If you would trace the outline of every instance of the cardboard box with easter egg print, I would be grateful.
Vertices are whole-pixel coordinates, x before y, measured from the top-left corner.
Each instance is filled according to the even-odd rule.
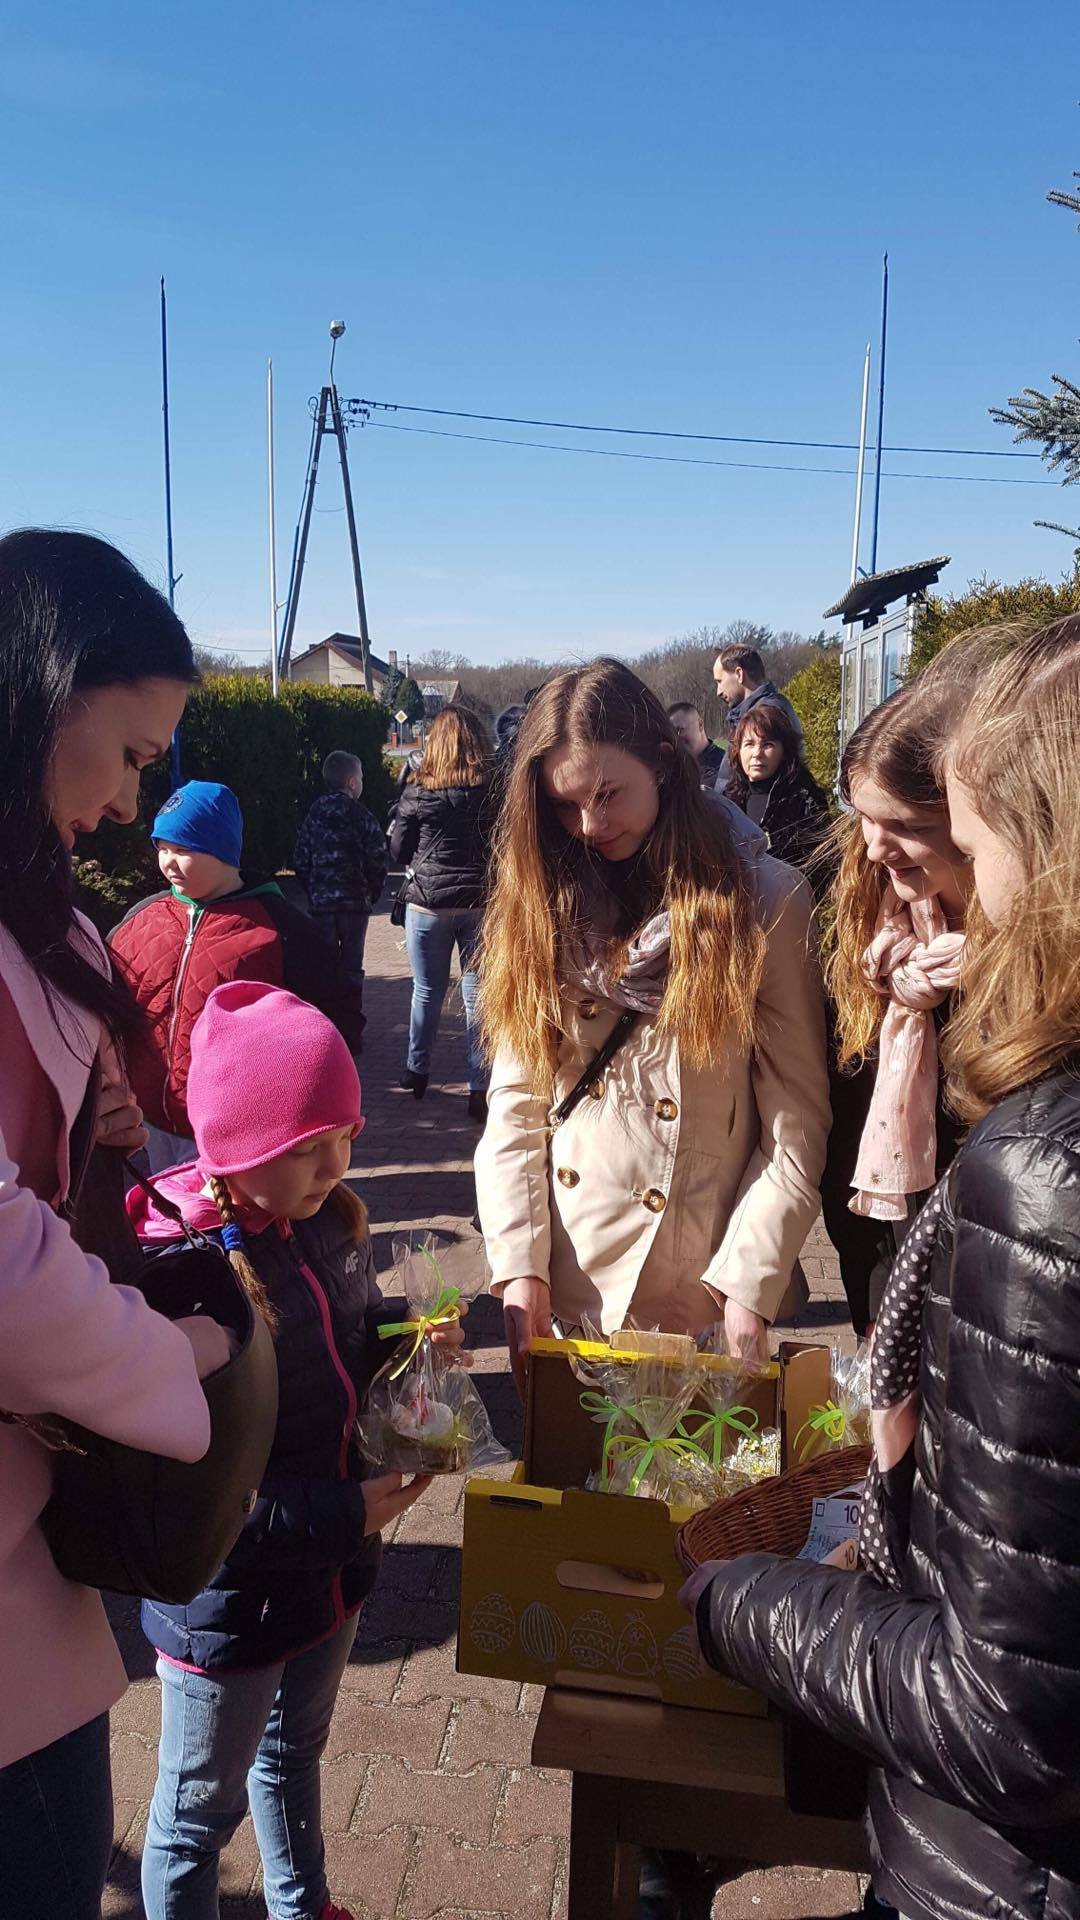
[[[522,1459],[510,1481],[473,1477],[466,1484],[458,1668],[465,1672],[529,1682],[634,1694],[722,1712],[764,1715],[765,1699],[722,1678],[704,1665],[678,1594],[685,1577],[674,1548],[678,1530],[688,1514],[655,1500],[582,1490],[599,1463],[603,1431],[581,1403],[582,1387],[571,1362],[610,1357],[607,1349],[581,1341],[537,1340],[531,1351]],[[766,1426],[780,1427],[782,1466],[792,1465],[794,1440],[812,1407],[828,1399],[831,1355],[828,1347],[790,1345],[740,1396]],[[707,1367],[731,1365],[710,1358]]]

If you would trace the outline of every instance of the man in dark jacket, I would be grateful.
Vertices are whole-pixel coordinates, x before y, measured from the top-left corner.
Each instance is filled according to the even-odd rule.
[[[327,791],[312,805],[300,829],[294,856],[294,869],[308,893],[313,918],[337,950],[350,985],[362,999],[366,937],[370,916],[384,889],[388,864],[386,839],[373,814],[362,802],[363,768],[358,757],[343,751],[330,752],[321,771]]]
[[[700,710],[692,703],[680,702],[668,707],[668,714],[677,735],[696,761],[702,789],[707,791],[716,789],[719,775],[725,759],[724,751],[712,741],[706,731]]]
[[[801,743],[803,739],[802,724],[792,704],[766,675],[764,662],[756,649],[741,645],[731,645],[721,649],[714,663],[714,678],[718,696],[727,706],[727,734],[730,742],[739,724],[753,706],[762,701],[779,706],[789,717]],[[729,756],[725,754],[724,761],[717,783],[722,792],[730,770]]]
[[[191,781],[172,795],[157,815],[152,831],[167,889],[136,905],[109,937],[110,948],[148,1018],[147,1037],[128,1051],[130,1085],[152,1131],[150,1163],[153,1171],[184,1158],[192,1146],[185,1099],[192,1030],[212,989],[226,979],[253,979],[284,987],[328,1016],[354,1053],[361,1047],[364,1020],[358,991],[345,977],[338,956],[309,917],[285,899],[274,879],[240,872],[243,824],[237,796],[219,783]]]

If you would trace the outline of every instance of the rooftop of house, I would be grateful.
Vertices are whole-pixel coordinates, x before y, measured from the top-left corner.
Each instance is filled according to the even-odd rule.
[[[387,678],[395,668],[402,672],[407,672],[422,690],[448,697],[460,686],[458,674],[440,672],[406,660],[404,666],[397,657],[391,664],[370,652],[370,660],[373,674],[383,679]],[[325,647],[332,648],[358,666],[362,665],[362,650],[359,636],[336,632],[297,655],[295,664],[309,658]]]

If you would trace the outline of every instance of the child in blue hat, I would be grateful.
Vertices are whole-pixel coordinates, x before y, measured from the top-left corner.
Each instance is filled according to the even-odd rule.
[[[236,794],[222,783],[192,779],[171,795],[154,819],[152,836],[167,889],[135,906],[110,936],[111,950],[149,1019],[144,1044],[130,1051],[129,1078],[151,1132],[150,1157],[152,1171],[194,1156],[185,1098],[193,1028],[212,989],[226,980],[251,979],[282,987],[309,1002],[331,1019],[352,1051],[359,1051],[363,1024],[359,990],[347,978],[338,955],[309,917],[285,899],[275,878],[242,871],[243,817]]]

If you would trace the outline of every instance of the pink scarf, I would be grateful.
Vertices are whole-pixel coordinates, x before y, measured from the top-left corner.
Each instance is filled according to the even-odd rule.
[[[902,903],[889,885],[884,894],[877,929],[862,961],[868,981],[889,1001],[880,1032],[878,1069],[853,1178],[854,1194],[849,1210],[881,1220],[906,1219],[908,1195],[930,1190],[936,1182],[936,1111],[938,1095],[938,1049],[932,1009],[942,1003],[959,982],[964,933],[950,933],[938,898]]]

